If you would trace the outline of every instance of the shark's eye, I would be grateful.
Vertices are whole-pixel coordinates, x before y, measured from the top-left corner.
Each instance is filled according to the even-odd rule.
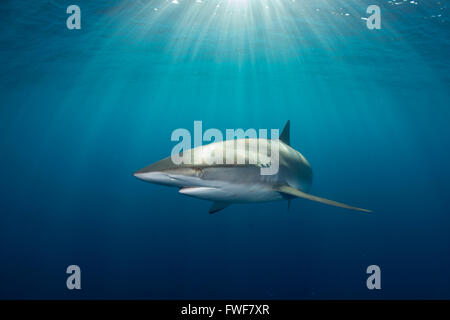
[[[195,174],[196,176],[201,178],[202,177],[204,176],[204,173],[202,169],[198,168],[195,168],[197,169],[193,169],[195,170]]]

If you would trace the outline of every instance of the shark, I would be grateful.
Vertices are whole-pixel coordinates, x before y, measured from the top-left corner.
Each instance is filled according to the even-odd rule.
[[[208,213],[212,214],[220,211],[235,203],[253,203],[285,200],[290,208],[291,200],[298,198],[305,199],[332,206],[364,212],[371,212],[371,210],[361,208],[338,202],[317,196],[308,193],[312,184],[313,175],[311,166],[305,157],[298,151],[291,147],[290,140],[290,121],[288,120],[281,134],[277,139],[247,138],[220,141],[183,151],[184,155],[188,158],[199,160],[188,163],[175,163],[172,157],[168,157],[134,172],[135,177],[146,182],[179,188],[179,193],[199,199],[213,201]],[[250,160],[251,152],[260,152],[274,146],[278,152],[278,169],[275,174],[261,175],[261,168],[270,165],[261,154],[256,155],[258,160],[252,163]],[[235,159],[240,155],[244,161],[229,164],[225,162],[226,152],[233,148]],[[225,159],[219,163],[211,160],[213,154],[221,154]],[[250,149],[251,143],[257,143],[265,148]]]

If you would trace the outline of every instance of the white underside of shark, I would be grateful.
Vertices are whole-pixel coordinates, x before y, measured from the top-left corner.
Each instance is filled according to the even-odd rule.
[[[370,212],[369,210],[359,208],[311,195],[307,193],[312,182],[312,170],[306,158],[289,145],[289,120],[278,140],[258,139],[254,141],[250,139],[244,139],[242,144],[237,143],[238,140],[231,140],[213,143],[202,147],[187,150],[187,155],[197,159],[193,165],[183,164],[175,165],[170,157],[137,171],[134,175],[138,178],[145,181],[179,188],[179,193],[205,200],[214,201],[209,213],[215,213],[234,203],[251,203],[282,200],[291,200],[295,198],[303,198],[331,205],[359,211]],[[248,147],[252,142],[257,142],[263,145],[270,146],[276,144],[279,155],[279,167],[277,173],[272,175],[262,175],[260,168],[266,165],[267,157],[258,157],[257,163],[250,163],[249,159],[252,151]],[[241,154],[245,160],[243,164],[226,164],[225,159],[221,164],[213,163],[211,156],[222,150],[225,158],[225,150],[230,147],[234,149],[235,154]]]
[[[171,174],[167,174],[159,172],[150,172],[142,174],[139,178],[143,180],[161,184],[175,185],[180,187],[179,193],[205,200],[213,201],[242,203],[255,202],[259,202],[283,200],[283,197],[280,193],[269,186],[261,184],[244,184],[228,182],[217,180],[204,180],[198,177],[192,177],[183,175]]]

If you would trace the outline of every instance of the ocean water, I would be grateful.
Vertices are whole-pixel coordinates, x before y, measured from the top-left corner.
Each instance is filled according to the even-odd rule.
[[[0,85],[0,299],[38,299],[198,299],[435,299],[450,298],[450,90],[450,36],[448,1],[393,1],[229,0],[127,1],[123,0],[27,1],[0,1],[0,56],[1,62]],[[137,181],[132,172],[169,155],[175,143],[169,137],[177,127],[192,130],[194,120],[203,120],[203,128],[281,128],[291,119],[291,144],[311,162],[314,175],[312,194],[374,210],[370,215],[296,199],[288,212],[286,202],[234,205],[219,213],[208,215],[209,202],[180,195],[175,189]],[[66,267],[73,264],[81,266],[81,290],[66,289]],[[81,9],[81,30],[66,29],[66,7],[76,3]],[[375,264],[381,267],[381,290],[366,289],[366,267]],[[367,7],[374,4],[381,8],[381,30],[370,30],[366,27]]]

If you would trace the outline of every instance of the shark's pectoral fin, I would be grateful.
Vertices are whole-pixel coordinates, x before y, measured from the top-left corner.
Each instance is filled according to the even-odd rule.
[[[219,188],[209,187],[186,187],[180,189],[179,192],[183,194],[202,199],[209,200],[213,201],[213,203],[209,210],[209,213],[212,214],[222,210],[231,204],[231,202],[227,201],[231,196]]]
[[[230,205],[232,203],[222,202],[217,202],[217,201],[213,203],[210,208],[209,211],[210,214],[213,214],[224,209]]]
[[[364,209],[356,207],[330,200],[305,193],[299,190],[289,186],[281,186],[274,188],[283,195],[287,195],[306,199],[326,204],[343,208],[366,212],[371,212],[371,210]]]

